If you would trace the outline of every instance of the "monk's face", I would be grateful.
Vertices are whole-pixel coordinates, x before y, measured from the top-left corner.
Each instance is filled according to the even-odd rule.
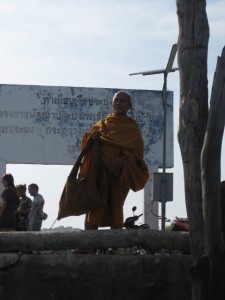
[[[126,115],[129,109],[131,109],[131,101],[129,95],[124,92],[119,92],[114,95],[112,103],[113,110],[116,115]]]

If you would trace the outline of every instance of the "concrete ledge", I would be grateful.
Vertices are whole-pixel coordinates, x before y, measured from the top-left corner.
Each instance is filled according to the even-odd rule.
[[[17,252],[23,250],[58,250],[63,249],[86,248],[92,247],[101,248],[108,248],[112,247],[121,248],[131,247],[136,245],[148,248],[161,248],[181,250],[187,253],[190,249],[189,233],[185,232],[181,232],[163,231],[147,229],[128,229],[124,230],[86,230],[81,231],[73,230],[69,232],[45,232],[0,232],[0,252]]]

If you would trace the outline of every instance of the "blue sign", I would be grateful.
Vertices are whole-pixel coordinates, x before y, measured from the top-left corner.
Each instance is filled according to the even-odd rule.
[[[79,154],[81,139],[84,133],[90,129],[94,123],[106,117],[107,114],[112,112],[112,97],[120,89],[112,88],[101,88],[46,86],[16,85],[0,85],[0,136],[1,140],[0,155],[0,159],[8,163],[53,164],[71,165]],[[148,165],[157,165],[162,168],[163,154],[163,116],[162,91],[123,89],[129,93],[132,97],[133,109],[128,114],[135,119],[141,131],[144,140],[145,160]],[[173,167],[173,92],[167,92],[167,135],[166,168]]]

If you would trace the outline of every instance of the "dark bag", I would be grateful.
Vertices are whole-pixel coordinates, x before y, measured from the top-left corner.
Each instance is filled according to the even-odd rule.
[[[48,217],[47,213],[46,213],[42,211],[43,212],[39,213],[39,215],[40,219],[44,221],[44,219],[45,221]]]
[[[99,162],[99,139],[94,140],[90,137],[87,142],[86,146],[81,152],[70,173],[65,184],[59,203],[58,220],[70,216],[78,216],[105,205],[105,201],[101,198],[101,194],[99,190],[96,185],[97,181],[98,168]],[[78,179],[77,176],[80,165],[83,158],[86,154],[91,147],[91,158],[90,162],[89,171],[84,178]]]
[[[27,231],[29,222],[28,216],[27,216],[20,214],[16,214],[16,231]]]

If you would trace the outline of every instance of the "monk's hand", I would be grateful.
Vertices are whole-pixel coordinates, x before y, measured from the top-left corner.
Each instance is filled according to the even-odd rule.
[[[124,161],[121,157],[117,157],[113,159],[112,164],[113,169],[118,173],[120,172],[123,167],[124,163]]]
[[[96,130],[94,130],[91,135],[92,139],[95,140],[99,138],[101,134],[100,131]]]

